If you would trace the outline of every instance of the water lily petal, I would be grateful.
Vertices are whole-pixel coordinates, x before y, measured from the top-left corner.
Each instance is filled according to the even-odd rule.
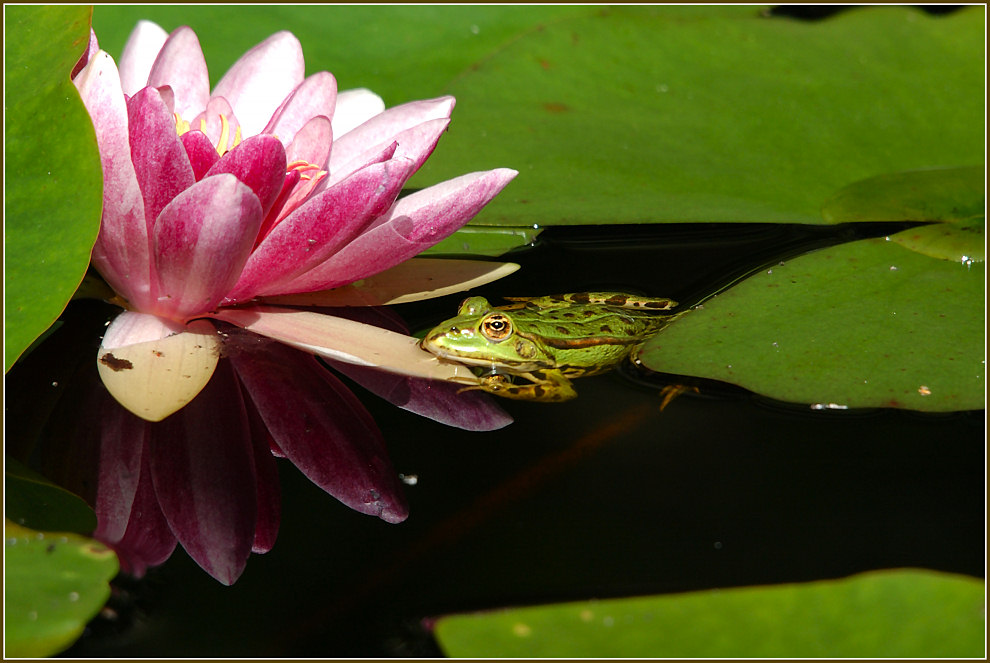
[[[371,307],[413,302],[444,296],[473,289],[507,276],[520,269],[518,264],[476,260],[466,260],[435,258],[413,258],[380,273],[365,278],[358,282],[332,289],[309,292],[262,297],[263,303],[302,306],[339,307]]]
[[[98,484],[94,509],[97,516],[98,525],[93,537],[110,544],[117,543],[123,538],[130,519],[141,473],[143,455],[149,433],[147,422],[133,415],[108,397],[101,408],[101,424],[99,430],[101,441],[99,457]]]
[[[257,517],[252,548],[252,553],[265,553],[272,549],[276,540],[280,523],[281,507],[281,497],[278,470],[271,446],[273,442],[271,435],[247,394],[242,394],[245,403],[251,435],[253,457],[257,482]],[[279,457],[285,457],[283,453],[278,449]]]
[[[219,160],[220,156],[207,135],[198,130],[185,132],[180,138],[190,162],[196,181],[201,180],[215,163]]]
[[[332,359],[362,366],[376,367],[399,374],[430,379],[449,380],[469,385],[477,383],[477,379],[468,367],[451,362],[443,362],[419,347],[419,339],[339,317],[308,311],[257,305],[233,308],[224,308],[211,313],[212,317],[311,353]]]
[[[262,132],[272,134],[278,137],[287,148],[299,130],[314,117],[321,116],[328,120],[333,116],[337,94],[336,80],[330,72],[323,71],[308,77],[290,94],[275,113]],[[322,166],[323,162],[310,161]]]
[[[230,356],[240,378],[268,428],[287,457],[312,481],[349,507],[392,523],[402,522],[408,514],[401,483],[389,460],[382,436],[370,416],[355,396],[311,356],[278,344],[271,344],[265,352],[237,353]]]
[[[449,124],[449,119],[443,118],[425,122],[405,130],[395,135],[391,142],[396,144],[396,150],[392,158],[406,158],[413,162],[411,167],[412,173],[418,170],[434,150],[441,136]],[[347,177],[364,163],[373,159],[375,154],[391,144],[387,142],[376,145],[345,164],[337,168],[330,173],[326,185],[331,186],[338,181]]]
[[[229,294],[227,301],[245,300],[260,294],[271,294],[285,292],[282,285],[313,266],[321,263],[350,240],[373,219],[384,212],[400,192],[403,184],[411,173],[409,161],[389,161],[382,164],[375,164],[309,200],[278,224],[262,241],[249,258],[236,285]]]
[[[207,320],[200,320],[184,325],[149,314],[127,311],[116,317],[107,330],[98,353],[97,365],[100,377],[110,394],[129,411],[147,421],[160,421],[192,401],[210,380],[217,364],[219,341],[214,327]]]
[[[203,131],[220,152],[235,148],[237,133],[240,124],[230,104],[225,98],[215,96],[210,99],[205,110],[194,118],[190,123],[191,129]]]
[[[372,147],[393,141],[396,135],[410,128],[434,119],[449,119],[455,103],[454,97],[446,96],[430,100],[414,101],[382,111],[344,134],[338,133],[335,121],[334,128],[335,141],[332,151],[328,169],[332,173],[341,168],[346,168],[347,164]],[[338,97],[338,108],[341,102]]]
[[[155,87],[167,85],[171,87],[175,95],[175,104],[174,111],[182,118],[192,117],[204,110],[210,98],[208,68],[198,38],[191,28],[184,26],[173,31],[162,47],[148,76],[148,85]]]
[[[323,263],[282,286],[284,293],[322,290],[347,284],[388,269],[418,254],[451,234],[477,214],[518,172],[510,169],[498,169],[466,175],[441,183],[399,199],[388,212],[383,222],[364,233]]]
[[[157,89],[149,87],[141,90],[128,100],[127,104],[131,155],[144,201],[146,221],[150,230],[163,208],[178,195],[195,183],[195,176],[184,148],[176,132],[174,117]]]
[[[145,20],[140,20],[129,36],[121,55],[119,64],[122,87],[124,94],[132,96],[139,90],[147,86],[150,73],[158,55],[168,38],[168,33],[155,23]]]
[[[150,297],[150,246],[143,199],[131,158],[127,110],[116,67],[111,57],[100,50],[73,80],[93,121],[100,153],[104,179],[103,214],[100,231],[92,255],[93,263],[112,288],[136,306],[146,304]]]
[[[333,130],[335,136],[342,136],[385,110],[385,104],[381,97],[365,88],[358,88],[338,93],[333,119]]]
[[[205,178],[179,194],[162,212],[154,231],[155,252],[159,299],[156,310],[160,316],[179,317],[197,314],[214,308],[236,281],[250,253],[261,224],[262,216],[261,204],[250,188],[228,173]]]
[[[247,139],[222,156],[208,172],[207,176],[223,173],[229,173],[235,175],[239,181],[250,187],[262,205],[262,216],[266,215],[280,193],[284,181],[287,162],[284,148],[278,139],[269,135],[259,135]]]
[[[289,162],[302,161],[324,168],[330,154],[332,143],[332,133],[330,120],[322,115],[312,118],[296,132],[291,142],[286,148],[286,155]]]
[[[208,385],[196,400],[153,428],[150,443],[151,472],[158,501],[173,533],[189,554],[202,568],[223,584],[231,585],[243,571],[252,548],[257,517],[255,472],[247,417],[233,371],[227,362],[222,362]]]
[[[162,564],[171,556],[177,544],[177,540],[163,514],[154,487],[149,453],[147,446],[141,457],[141,468],[126,530],[120,540],[111,544],[118,556],[122,571],[136,577],[142,577],[148,568]]]
[[[227,99],[237,114],[245,137],[255,135],[262,131],[282,101],[303,81],[304,63],[302,48],[297,38],[289,32],[280,30],[241,56],[218,83],[213,92],[214,97],[221,96]]]
[[[88,45],[86,50],[75,64],[70,74],[70,79],[74,79],[78,74],[99,51],[99,47],[97,38],[95,32],[91,27]]]

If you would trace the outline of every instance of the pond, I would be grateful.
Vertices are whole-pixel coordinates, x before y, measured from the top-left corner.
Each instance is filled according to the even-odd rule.
[[[253,556],[237,584],[223,588],[178,549],[169,561],[140,580],[117,578],[109,607],[65,655],[74,657],[293,656],[442,656],[429,628],[431,618],[454,612],[565,600],[629,596],[834,578],[872,569],[919,567],[983,577],[985,554],[984,411],[931,414],[889,409],[813,411],[808,405],[776,402],[718,382],[686,382],[696,388],[661,408],[660,388],[679,379],[627,369],[576,381],[579,398],[560,404],[501,401],[516,422],[494,433],[473,433],[449,428],[398,409],[353,386],[382,429],[395,468],[404,475],[411,513],[407,521],[394,526],[349,510],[308,481],[289,463],[280,463],[283,514],[278,540],[271,553]],[[750,272],[805,251],[866,236],[885,236],[894,226],[857,224],[855,228],[770,225],[549,228],[533,246],[504,257],[523,265],[516,274],[477,291],[488,298],[611,288],[671,298],[690,305]],[[460,295],[397,307],[414,330],[423,330],[452,314]],[[98,337],[107,313],[102,306],[78,303],[69,308],[67,323]],[[25,375],[14,368],[6,386],[14,394]]]

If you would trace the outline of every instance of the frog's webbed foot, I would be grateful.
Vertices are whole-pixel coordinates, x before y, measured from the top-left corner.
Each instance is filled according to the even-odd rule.
[[[534,381],[530,384],[517,384],[510,381],[504,374],[494,374],[479,378],[479,384],[463,388],[458,392],[470,390],[481,390],[504,398],[542,402],[563,402],[574,398],[578,395],[569,379],[559,374],[549,372],[545,373],[527,374],[523,376]]]

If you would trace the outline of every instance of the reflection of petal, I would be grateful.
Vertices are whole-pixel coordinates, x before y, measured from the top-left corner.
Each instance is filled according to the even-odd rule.
[[[396,523],[406,519],[408,512],[400,481],[390,462],[381,434],[371,417],[353,394],[310,355],[276,344],[270,344],[263,349],[255,347],[249,352],[231,354],[230,358],[267,427],[286,456],[312,481],[352,509]]]
[[[130,413],[111,399],[105,399],[102,411],[100,431],[101,443],[99,458],[99,477],[94,508],[99,523],[93,537],[108,543],[115,544],[124,537],[132,511],[141,471],[143,457],[149,430],[148,423]]]
[[[272,448],[271,435],[256,409],[250,401],[249,395],[243,394],[251,433],[251,441],[257,481],[257,518],[252,553],[265,553],[272,549],[278,534],[281,510],[281,497],[278,470]]]
[[[160,565],[170,557],[177,544],[177,540],[162,512],[154,489],[149,454],[146,448],[142,456],[140,476],[136,489],[127,528],[120,540],[111,544],[119,556],[122,571],[138,577],[142,576],[148,567]]]
[[[257,518],[257,488],[247,415],[230,364],[222,361],[210,383],[193,402],[153,428],[150,447],[152,477],[159,503],[172,531],[192,558],[213,577],[225,584],[232,584],[245,568],[254,540]]]
[[[471,431],[488,431],[500,429],[512,423],[513,419],[489,396],[479,391],[460,392],[464,386],[437,380],[426,380],[397,375],[374,369],[328,360],[331,366],[373,393],[401,408],[447,425]]]

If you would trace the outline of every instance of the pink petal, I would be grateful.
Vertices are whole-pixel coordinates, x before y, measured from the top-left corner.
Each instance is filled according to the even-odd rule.
[[[86,50],[74,66],[70,74],[70,79],[74,79],[78,74],[96,54],[100,50],[95,32],[91,26],[89,41]]]
[[[288,162],[303,161],[323,168],[326,164],[330,154],[332,142],[331,122],[325,117],[319,116],[311,119],[296,132],[292,141],[286,148],[286,154]]]
[[[301,45],[294,35],[285,30],[274,34],[244,54],[228,71],[213,90],[213,97],[221,96],[227,99],[237,114],[245,137],[255,135],[261,132],[284,99],[303,81],[304,63]]]
[[[434,150],[441,136],[449,124],[449,119],[444,118],[427,121],[398,133],[390,143],[384,143],[377,145],[330,173],[327,182],[329,186],[346,177],[366,161],[373,159],[375,154],[391,144],[396,144],[395,158],[409,158],[413,163],[411,169],[413,173],[418,170]]]
[[[236,134],[240,124],[227,100],[222,97],[212,97],[207,105],[205,110],[194,118],[190,123],[190,129],[204,131],[218,151],[226,151],[235,147]],[[220,142],[223,135],[223,124],[221,117],[226,120],[228,128],[226,141],[221,146]]]
[[[100,430],[101,442],[99,461],[99,475],[95,506],[98,522],[94,537],[108,543],[117,543],[122,539],[128,526],[141,472],[142,458],[149,432],[148,423],[130,413],[111,399],[106,399],[102,411]]]
[[[331,73],[323,71],[308,77],[294,90],[277,111],[264,129],[263,133],[277,135],[287,148],[300,129],[313,118],[321,116],[328,120],[333,116],[337,93],[336,81]],[[322,166],[323,162],[312,162]]]
[[[168,33],[152,21],[140,20],[131,33],[124,47],[120,60],[120,74],[123,92],[128,96],[132,96],[138,91],[148,85],[149,76],[159,52],[168,38]]]
[[[401,522],[409,515],[400,481],[389,460],[382,436],[370,416],[355,396],[310,355],[273,343],[264,352],[234,353],[231,357],[242,383],[250,394],[268,429],[288,458],[312,481],[349,507],[363,513],[377,516],[391,523]]]
[[[141,470],[127,524],[126,530],[117,542],[108,542],[116,551],[120,562],[122,571],[137,577],[143,576],[147,568],[162,564],[171,556],[177,544],[177,540],[160,508],[154,488],[150,460],[150,453],[146,447],[145,452],[141,454]]]
[[[195,130],[184,133],[180,138],[190,162],[196,181],[202,180],[211,167],[219,160],[220,156],[210,139],[201,131]]]
[[[92,253],[92,260],[99,271],[113,289],[139,308],[148,302],[150,297],[150,271],[149,238],[142,195],[131,159],[127,109],[116,67],[109,55],[101,50],[73,80],[93,121],[99,148],[104,177],[103,212],[100,232]]]
[[[326,289],[350,283],[385,270],[418,254],[451,234],[470,220],[516,176],[516,171],[509,169],[497,169],[462,176],[425,189],[398,200],[387,214],[385,221],[357,238],[325,262],[284,285],[281,292],[306,292]]]
[[[231,585],[243,571],[252,548],[257,517],[255,472],[247,417],[234,374],[228,362],[221,362],[211,382],[195,400],[174,415],[154,426],[150,442],[151,472],[158,501],[173,533],[189,554],[202,568],[223,584]]]
[[[159,295],[155,313],[164,317],[185,318],[212,310],[236,281],[251,250],[262,220],[261,205],[251,189],[228,173],[205,178],[177,196],[162,212],[155,229],[155,253]]]
[[[193,117],[205,109],[210,98],[208,68],[198,38],[191,28],[183,26],[172,32],[158,54],[157,58],[148,76],[148,85],[156,87],[167,85],[171,87],[175,95],[175,112],[182,118]]]
[[[334,128],[335,139],[328,168],[332,173],[341,168],[346,168],[348,163],[374,147],[394,140],[396,135],[410,128],[434,119],[449,119],[455,103],[454,97],[446,96],[435,99],[416,101],[397,106],[380,113],[344,134],[338,133],[336,124]]]
[[[141,90],[128,100],[129,139],[132,159],[144,200],[146,220],[150,229],[163,208],[182,192],[195,183],[194,173],[184,148],[176,132],[174,118],[157,89],[148,87]]]
[[[278,470],[270,444],[271,436],[259,414],[250,401],[249,396],[244,394],[245,403],[251,432],[252,449],[257,481],[257,503],[258,509],[252,553],[265,553],[273,548],[278,533],[280,518],[280,488]]]
[[[268,212],[281,190],[285,178],[286,166],[286,156],[282,145],[277,138],[266,134],[249,138],[222,156],[210,170],[207,176],[225,173],[233,174],[240,181],[250,187],[261,203],[263,216]]]
[[[333,130],[335,136],[341,136],[385,110],[385,103],[379,96],[364,88],[361,88],[338,92],[336,105],[333,117]]]
[[[287,217],[268,234],[249,258],[238,283],[228,296],[228,301],[243,300],[259,295],[285,292],[281,285],[316,264],[321,263],[388,207],[398,194],[409,175],[408,162],[389,161],[382,164],[372,165],[308,201]]]

